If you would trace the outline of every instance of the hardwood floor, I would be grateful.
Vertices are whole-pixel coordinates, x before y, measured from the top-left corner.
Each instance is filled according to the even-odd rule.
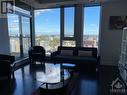
[[[111,85],[112,81],[118,77],[119,76],[118,69],[114,67],[101,67],[99,71],[97,72],[91,72],[91,70],[90,69],[86,71],[84,70],[77,70],[78,73],[79,71],[79,77],[77,83],[76,81],[76,85],[73,91],[72,90],[72,95],[113,95],[110,93]],[[15,71],[15,83],[13,84],[13,88],[12,95],[28,95],[32,95],[33,91],[34,93],[42,83],[38,81],[37,80],[38,77],[40,77],[40,75],[37,75],[37,72],[41,72],[43,71],[39,70],[39,68],[34,70],[30,69],[30,66],[28,65],[24,67]],[[12,94],[2,94],[5,95],[10,95]],[[2,95],[1,93],[0,95]],[[118,95],[120,95],[119,93]]]
[[[110,91],[111,89],[111,85],[113,80],[119,76],[118,69],[117,69],[114,67],[101,67],[99,71],[95,73],[90,71],[91,70],[87,71],[82,71],[80,72],[80,76],[77,88],[75,91],[75,94],[73,95],[112,95],[111,93]],[[118,94],[112,94],[115,95],[116,95]],[[118,95],[121,95],[119,93]]]

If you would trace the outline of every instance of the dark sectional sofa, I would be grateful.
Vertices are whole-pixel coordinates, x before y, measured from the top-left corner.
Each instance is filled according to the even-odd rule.
[[[51,59],[55,62],[53,63],[57,62],[56,63],[58,62],[63,63],[72,63],[80,65],[89,64],[96,66],[97,66],[98,62],[97,49],[98,48],[84,47],[61,47],[59,46],[57,51],[56,51],[51,54]]]

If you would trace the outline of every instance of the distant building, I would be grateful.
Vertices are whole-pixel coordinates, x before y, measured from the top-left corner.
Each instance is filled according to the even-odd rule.
[[[88,40],[84,41],[84,46],[89,47],[97,47],[96,40]]]
[[[98,47],[98,35],[84,35],[83,44],[84,47]]]

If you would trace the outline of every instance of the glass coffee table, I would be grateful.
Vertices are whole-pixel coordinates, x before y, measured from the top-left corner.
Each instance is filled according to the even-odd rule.
[[[39,88],[40,88],[41,91],[47,91],[45,90],[50,91],[48,90],[52,91],[50,90],[54,91],[57,90],[62,89],[67,86],[67,85],[69,82],[71,76],[69,71],[68,70],[63,68],[61,62],[60,64],[56,63],[58,64],[47,63],[46,65],[45,63],[45,72],[39,72],[36,74],[37,80],[38,81],[42,83]]]

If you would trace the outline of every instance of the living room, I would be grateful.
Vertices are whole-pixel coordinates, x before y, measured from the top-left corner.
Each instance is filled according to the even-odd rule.
[[[51,1],[31,0],[20,0],[15,2],[16,8],[17,6],[19,10],[15,11],[16,16],[10,16],[7,14],[1,14],[0,23],[1,32],[0,39],[0,54],[11,55],[15,56],[15,72],[14,70],[16,85],[17,88],[14,88],[14,91],[12,95],[31,95],[33,86],[29,88],[30,87],[26,85],[31,85],[37,86],[38,82],[36,85],[35,80],[32,84],[32,78],[28,77],[26,77],[31,79],[26,79],[26,80],[23,87],[23,85],[21,81],[23,81],[23,72],[28,76],[29,74],[25,68],[29,68],[29,61],[28,50],[31,46],[40,45],[44,47],[46,51],[46,63],[50,62],[50,52],[53,52],[57,51],[58,46],[65,46],[69,43],[75,47],[80,47],[84,46],[85,43],[83,42],[84,36],[84,24],[86,13],[88,7],[98,7],[99,5],[99,19],[95,19],[97,20],[99,25],[97,34],[98,33],[96,45],[90,46],[91,47],[97,48],[97,57],[98,55],[97,61],[99,64],[94,68],[97,68],[96,73],[97,74],[91,74],[90,72],[90,77],[94,78],[89,80],[87,85],[82,83],[87,81],[83,78],[88,75],[89,77],[89,71],[83,71],[80,78],[79,82],[81,82],[81,85],[78,84],[78,89],[76,93],[81,93],[79,94],[74,94],[77,95],[84,95],[86,94],[91,95],[90,91],[93,91],[92,95],[98,95],[98,93],[99,93],[107,95],[109,94],[105,92],[111,89],[107,87],[107,86],[112,83],[113,80],[119,76],[118,66],[119,58],[120,60],[122,36],[123,30],[124,29],[113,29],[112,30],[110,21],[112,16],[127,16],[126,8],[127,1],[125,0],[71,0],[67,1],[63,0],[61,2],[57,0]],[[42,40],[42,44],[37,44],[36,41],[40,41],[40,38],[38,38],[36,33],[37,29],[41,29],[39,27],[39,24],[42,29],[40,30],[44,35],[45,30],[46,29],[51,28],[52,30],[56,31],[58,30],[59,37],[59,41],[55,40],[57,41],[55,42],[59,44],[52,43],[48,44],[48,35],[45,40],[47,42],[43,45],[44,41]],[[43,18],[44,16],[43,17],[38,19],[38,21],[42,22],[42,24],[35,21],[36,18],[39,13],[41,9],[42,15],[46,12],[51,15],[48,17],[52,18],[50,20]],[[18,37],[20,37],[15,41],[10,39],[14,35],[10,36],[9,31],[14,31],[12,32]],[[70,26],[73,26],[72,32],[66,38],[66,30],[68,31]],[[54,17],[53,15],[51,16],[53,12],[51,11],[56,9],[58,9]],[[53,48],[55,50],[53,51],[48,47],[53,44],[55,44]],[[28,38],[28,39],[24,40],[21,36],[26,35],[27,34]],[[97,86],[92,88],[95,90],[95,94],[93,90],[88,90],[91,86]],[[99,87],[101,87],[102,91],[103,92],[96,92]],[[23,34],[22,30],[27,31],[29,31],[29,33]],[[11,28],[15,28],[16,27],[20,27],[20,28],[13,30],[9,29]],[[49,27],[45,27],[45,25],[43,24],[49,24]],[[9,22],[13,24],[13,26],[9,26]],[[90,82],[93,81],[93,85],[88,84]],[[99,73],[99,80],[101,81],[98,81],[98,71]],[[101,85],[98,86],[98,82],[102,84]],[[85,89],[85,86],[89,86],[87,90],[87,88]],[[71,16],[67,16],[71,12]],[[44,23],[45,20],[49,23]],[[25,41],[28,44],[24,45]],[[21,90],[22,93],[17,93]],[[54,27],[58,29],[57,30],[52,28],[54,28]],[[70,11],[66,10],[70,8]],[[55,16],[56,16],[57,20],[55,20]],[[54,26],[50,27],[50,24]],[[27,28],[23,27],[27,25]],[[44,39],[44,36],[42,36],[42,39]],[[19,43],[16,46],[15,43]],[[12,48],[12,46],[14,47],[15,46],[15,49]],[[85,69],[85,64],[84,67],[80,66]],[[91,14],[94,16],[96,14]],[[82,92],[83,90],[87,92]],[[22,32],[22,35],[19,34]],[[84,88],[81,88],[82,85]],[[25,21],[27,22],[29,23],[25,23]],[[97,29],[93,29],[91,30],[95,30]],[[103,81],[107,81],[103,83]],[[87,68],[90,69],[91,71],[91,68]],[[49,33],[48,30],[47,33]],[[66,61],[66,59],[63,60]],[[37,12],[36,14],[34,13]],[[56,22],[58,23],[53,23]],[[44,30],[43,27],[45,28]]]

